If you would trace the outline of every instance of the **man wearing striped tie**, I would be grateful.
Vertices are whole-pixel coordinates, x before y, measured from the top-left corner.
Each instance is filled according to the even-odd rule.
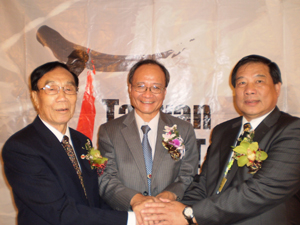
[[[167,91],[166,91],[170,78],[168,70],[161,64],[154,60],[147,59],[139,62],[132,67],[128,76],[128,89],[131,102],[134,109],[126,115],[108,122],[100,127],[98,138],[99,149],[103,155],[108,158],[108,163],[103,174],[99,179],[100,190],[100,194],[111,207],[118,210],[133,210],[136,214],[139,223],[143,222],[139,213],[146,202],[159,201],[159,198],[165,198],[171,200],[178,200],[182,198],[185,191],[192,181],[194,176],[197,172],[197,167],[199,156],[199,152],[196,146],[196,140],[194,130],[191,124],[187,122],[160,111]],[[178,132],[178,137],[172,136],[174,132]]]

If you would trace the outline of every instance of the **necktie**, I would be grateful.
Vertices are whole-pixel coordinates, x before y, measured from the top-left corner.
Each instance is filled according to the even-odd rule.
[[[243,133],[239,136],[239,140],[243,140],[250,132],[251,128],[251,124],[249,123],[245,123],[243,126]],[[239,145],[241,141],[238,141],[236,145],[237,146]]]
[[[217,193],[218,195],[221,192],[224,186],[227,181],[227,177],[228,173],[232,166],[234,161],[233,152],[232,150],[232,153],[230,157],[227,165],[226,166],[224,173],[224,175],[218,190]],[[238,142],[237,140],[236,146],[238,146],[239,145],[241,141],[239,140],[243,140],[250,132],[251,128],[251,124],[249,123],[245,123],[243,126],[243,131],[239,137]]]
[[[148,132],[152,129],[147,125],[145,125],[141,127],[141,128],[144,134],[143,136],[142,145],[144,156],[145,163],[146,167],[147,174],[148,188],[148,194],[151,195],[151,185],[152,161],[152,152],[151,147],[149,143],[148,136]]]
[[[83,189],[86,197],[87,197],[86,191],[84,186],[82,174],[80,169],[79,166],[78,162],[73,149],[69,142],[69,138],[65,135],[61,143],[67,154],[77,174]]]

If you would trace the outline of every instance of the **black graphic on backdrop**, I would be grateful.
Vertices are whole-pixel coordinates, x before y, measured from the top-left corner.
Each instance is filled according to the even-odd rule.
[[[138,61],[144,59],[156,59],[166,58],[173,54],[172,58],[178,55],[178,53],[175,55],[173,50],[152,54],[144,55],[115,55],[107,54],[88,49],[88,48],[75,44],[65,39],[60,33],[53,29],[45,25],[39,28],[37,32],[37,40],[44,46],[48,47],[53,53],[56,58],[60,61],[65,62],[69,66],[72,71],[78,75],[86,68],[92,70],[104,72],[116,72],[127,71]]]

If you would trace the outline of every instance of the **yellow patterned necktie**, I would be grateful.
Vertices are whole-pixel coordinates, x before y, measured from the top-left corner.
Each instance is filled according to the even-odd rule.
[[[221,183],[217,192],[218,195],[222,190],[224,186],[227,181],[227,177],[228,173],[232,166],[234,161],[233,153],[232,153],[229,161],[226,167]],[[251,124],[249,123],[245,123],[243,126],[243,133],[239,136],[238,142],[237,140],[236,146],[240,144],[240,142],[239,140],[243,140],[243,138],[247,136],[249,133],[251,129]]]

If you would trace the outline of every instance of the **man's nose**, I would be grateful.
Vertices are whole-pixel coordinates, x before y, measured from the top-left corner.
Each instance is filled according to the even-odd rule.
[[[147,96],[149,95],[153,95],[153,93],[151,91],[151,87],[146,87],[146,89],[143,94]]]
[[[254,84],[250,83],[249,83],[246,85],[245,92],[247,95],[254,94],[256,93],[256,88]]]

